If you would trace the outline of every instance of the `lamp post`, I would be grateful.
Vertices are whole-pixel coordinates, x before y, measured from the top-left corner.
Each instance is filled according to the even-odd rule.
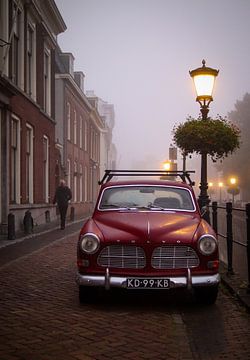
[[[220,205],[222,201],[222,192],[223,182],[219,182],[218,184],[219,188],[219,195]]]
[[[212,95],[216,76],[217,76],[219,71],[205,66],[206,63],[204,59],[202,62],[202,67],[198,68],[194,70],[190,71],[190,75],[193,79],[197,95],[196,100],[200,105],[200,109],[202,117],[202,121],[208,121],[209,104],[213,101]],[[200,208],[208,205],[209,203],[208,189],[207,174],[207,152],[203,151],[201,153],[201,171],[200,192],[198,201]]]

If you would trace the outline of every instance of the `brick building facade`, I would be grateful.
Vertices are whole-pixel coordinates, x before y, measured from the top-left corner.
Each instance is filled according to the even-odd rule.
[[[54,173],[55,153],[55,110],[54,106],[55,78],[54,73],[55,69],[54,62],[57,35],[66,30],[66,26],[54,2],[48,1],[2,0],[0,4],[0,37],[1,41],[0,54],[0,72],[1,84],[6,83],[9,90],[7,94],[4,85],[0,89],[0,103],[1,135],[0,139],[1,153],[1,185],[5,184],[5,189],[1,192],[0,203],[1,210],[0,217],[1,232],[6,232],[9,213],[15,214],[16,229],[21,229],[24,215],[27,210],[31,211],[35,223],[43,223],[48,210],[53,217],[54,210],[51,204],[55,189]]]

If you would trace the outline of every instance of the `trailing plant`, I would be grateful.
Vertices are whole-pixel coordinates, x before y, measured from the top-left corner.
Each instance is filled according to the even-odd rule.
[[[219,159],[223,159],[240,147],[240,132],[239,128],[225,118],[218,115],[215,119],[208,118],[207,120],[203,120],[200,118],[196,119],[189,116],[186,122],[180,124],[174,127],[173,132],[173,141],[185,154],[192,153],[206,153],[211,156],[212,160],[215,162]]]

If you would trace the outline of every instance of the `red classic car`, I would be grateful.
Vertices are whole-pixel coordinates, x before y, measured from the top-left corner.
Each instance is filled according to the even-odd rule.
[[[118,287],[126,289],[156,289],[169,290],[179,288],[185,288],[192,290],[197,300],[204,303],[211,304],[216,301],[220,278],[218,270],[219,266],[217,237],[212,228],[202,217],[195,197],[189,173],[179,172],[173,175],[181,176],[181,181],[173,181],[165,180],[161,172],[143,172],[113,171],[107,170],[101,183],[101,187],[93,215],[84,225],[80,232],[77,250],[77,263],[78,269],[76,280],[79,287],[79,298],[81,302],[85,301],[96,289],[102,287],[107,290],[113,287]],[[161,175],[161,180],[150,179],[132,180],[113,180],[112,176],[120,177],[125,175]],[[186,184],[186,177],[190,182]]]

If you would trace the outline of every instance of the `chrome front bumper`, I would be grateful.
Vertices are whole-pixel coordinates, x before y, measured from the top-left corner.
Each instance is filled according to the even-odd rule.
[[[83,275],[77,272],[76,279],[77,285],[88,286],[105,287],[106,291],[112,287],[126,288],[127,281],[128,277],[118,276],[112,276],[109,274],[109,270],[107,267],[105,275]],[[190,269],[187,269],[187,276],[174,277],[170,276],[166,276],[170,281],[170,288],[175,288],[184,287],[190,289],[197,286],[210,286],[217,285],[220,281],[220,274],[208,275],[201,275],[199,276],[195,275],[191,275]],[[159,279],[163,279],[162,275]]]

